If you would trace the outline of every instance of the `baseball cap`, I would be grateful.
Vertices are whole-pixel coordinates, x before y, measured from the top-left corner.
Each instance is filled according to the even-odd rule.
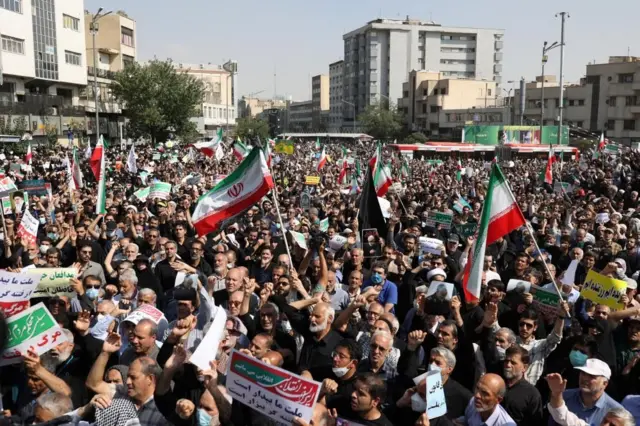
[[[454,242],[459,243],[460,241],[460,239],[458,235],[456,234],[451,234],[448,238],[447,242]]]
[[[579,367],[575,367],[575,368],[588,374],[594,376],[600,376],[604,377],[608,380],[610,380],[611,374],[611,370],[609,366],[605,362],[598,359],[592,358],[586,360],[586,365]]]
[[[633,290],[637,289],[637,284],[638,286],[636,279],[630,278],[625,278],[624,280],[627,284],[627,289],[629,289]]]

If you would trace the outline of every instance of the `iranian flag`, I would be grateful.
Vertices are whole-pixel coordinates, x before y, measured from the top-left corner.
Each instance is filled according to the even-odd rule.
[[[326,153],[325,151],[325,147],[323,147],[321,152],[319,160],[317,166],[317,171],[320,171],[325,165],[327,161]]]
[[[345,177],[346,177],[348,166],[347,157],[347,153],[346,148],[342,147],[342,167],[339,174],[338,179],[338,183],[341,184],[343,183]]]
[[[608,141],[604,136],[604,133],[602,132],[600,137],[598,147],[598,151],[602,151],[605,147],[607,145]]]
[[[272,167],[271,166],[272,159],[271,148],[271,143],[274,140],[270,139],[268,140],[267,140],[263,147],[263,149],[268,168]]]
[[[462,179],[462,168],[461,161],[459,160],[457,160],[456,173],[456,179],[457,181],[461,181]]]
[[[30,165],[31,164],[33,155],[32,154],[31,144],[29,143],[28,145],[28,149],[25,158],[25,163]]]
[[[98,151],[102,154],[99,162],[98,179],[98,189],[96,209],[96,214],[106,214],[106,156],[102,144],[102,138],[101,138],[98,146],[93,154],[95,155],[96,151]]]
[[[255,147],[242,162],[237,169],[225,178],[210,191],[200,198],[192,216],[193,223],[199,236],[204,236],[221,228],[225,222],[241,214],[255,204],[273,188],[274,183],[261,148]]]
[[[544,182],[550,185],[554,184],[553,183],[553,165],[555,161],[555,158],[554,151],[550,148],[547,164],[545,169]]]
[[[492,244],[498,239],[521,227],[526,223],[524,217],[499,166],[493,164],[487,192],[482,211],[477,237],[471,250],[471,254],[465,268],[463,281],[466,302],[477,301],[480,297],[484,258],[486,247]]]
[[[381,164],[381,161],[377,161],[375,167],[373,171],[373,181],[376,193],[378,197],[383,197],[387,192],[392,183],[392,182],[388,168]]]
[[[223,130],[224,129],[220,128],[215,136],[211,141],[207,141],[199,142],[192,145],[197,149],[204,155],[208,157],[214,157],[217,148],[221,142],[223,138]]]
[[[360,191],[360,187],[359,189],[357,178],[355,174],[352,174],[351,179],[351,184],[349,188],[349,195],[355,195],[359,193]]]
[[[404,158],[403,157],[400,170],[402,178],[406,179],[410,178],[411,173],[407,160]]]
[[[373,169],[375,167],[376,163],[381,156],[382,152],[382,148],[380,142],[378,142],[377,145],[376,150],[373,157],[371,158],[369,162],[369,166]]]
[[[83,176],[77,157],[77,152],[75,146],[72,153],[71,174],[74,182],[75,188],[83,188]]]
[[[233,152],[234,156],[239,160],[237,161],[242,161],[249,153],[249,148],[242,142],[240,138],[237,138],[236,142],[233,145]]]
[[[102,158],[103,157],[104,145],[103,137],[100,135],[98,143],[92,153],[90,160],[89,159],[90,166],[97,181],[99,181],[100,177],[100,170]]]
[[[315,148],[316,150],[320,150],[321,148],[321,144],[318,136],[315,143]]]

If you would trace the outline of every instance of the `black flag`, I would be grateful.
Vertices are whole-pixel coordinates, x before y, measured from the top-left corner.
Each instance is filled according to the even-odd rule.
[[[380,237],[384,239],[387,234],[387,228],[386,221],[382,213],[374,185],[371,167],[367,167],[367,172],[360,198],[358,218],[360,231],[373,228],[377,229]]]

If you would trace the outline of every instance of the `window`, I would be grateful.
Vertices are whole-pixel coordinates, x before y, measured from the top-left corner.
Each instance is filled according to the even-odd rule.
[[[7,52],[19,54],[24,54],[24,40],[8,36],[2,35],[2,50]]]
[[[63,27],[69,29],[71,29],[75,31],[79,31],[79,19],[65,14],[63,14]]]
[[[615,120],[607,120],[606,125],[606,129],[610,130],[614,130],[615,128]]]
[[[577,121],[576,124],[577,127],[582,128],[584,124],[584,122],[582,121]]]
[[[22,13],[22,0],[0,0],[0,7],[8,10],[13,12]]]
[[[430,107],[430,112],[433,113],[437,113],[438,111],[438,106],[433,105],[431,106]]]
[[[634,74],[632,73],[628,73],[630,74],[619,74],[618,77],[618,83],[632,83],[634,80]]]
[[[624,120],[623,129],[626,130],[635,130],[636,128],[636,121],[634,120]]]
[[[579,101],[578,99],[578,106],[583,106],[585,105],[585,101],[584,99],[580,99]]]
[[[422,104],[422,112],[424,115],[427,111],[427,106],[426,104]]]
[[[442,88],[441,90],[440,88],[440,94],[442,95],[446,95],[446,88]]]
[[[617,97],[613,96],[608,99],[608,105],[611,106],[616,106],[616,101]]]
[[[79,53],[77,53],[69,51],[65,51],[65,62],[68,64],[80,66],[82,65],[82,55]]]
[[[427,96],[428,95],[428,91],[427,89],[423,89],[423,96]],[[434,94],[436,94],[438,93],[435,93],[435,89],[434,92]]]
[[[630,106],[634,106],[638,104],[638,101],[637,96],[626,96],[625,99],[625,105]]]
[[[127,46],[134,47],[133,32],[134,31],[130,29],[125,27],[121,27],[121,43]]]
[[[559,98],[555,98],[555,106],[557,109],[560,105],[560,100]]]
[[[491,96],[492,94],[492,93],[491,89],[487,89],[487,96]]]
[[[575,100],[569,100],[569,106],[574,106],[575,104]]]

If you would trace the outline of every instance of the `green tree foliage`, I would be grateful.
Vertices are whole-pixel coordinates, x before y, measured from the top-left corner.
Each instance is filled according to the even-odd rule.
[[[244,140],[251,140],[259,137],[263,142],[269,138],[269,126],[267,121],[252,117],[243,117],[238,120],[235,132],[237,136]]]
[[[143,65],[135,63],[118,72],[111,87],[113,94],[118,102],[123,103],[126,117],[130,120],[127,130],[131,138],[148,137],[155,143],[164,141],[170,132],[187,142],[191,142],[197,135],[195,124],[189,119],[200,114],[199,106],[202,102],[204,91],[204,85],[201,81],[186,73],[177,71],[170,61],[161,61],[155,60]]]
[[[358,117],[358,121],[364,132],[374,137],[374,139],[385,140],[391,140],[397,138],[401,133],[404,127],[404,121],[403,117],[393,105],[390,105],[388,109],[383,104],[369,105],[364,112]]]
[[[418,144],[426,142],[428,140],[426,136],[423,133],[419,132],[415,132],[411,134],[404,140],[404,142],[402,143],[409,144]]]

